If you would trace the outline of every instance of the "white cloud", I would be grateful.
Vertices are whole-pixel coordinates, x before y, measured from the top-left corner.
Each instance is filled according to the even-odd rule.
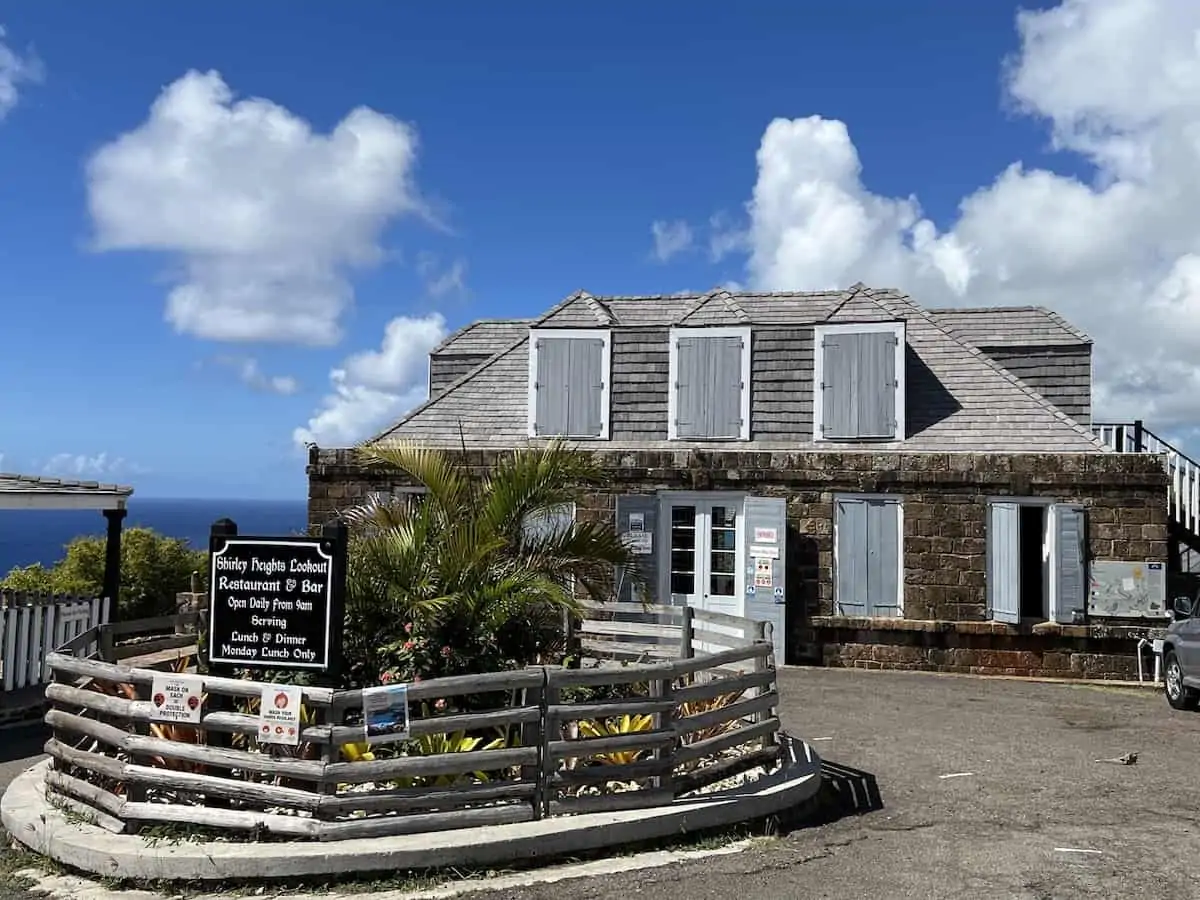
[[[422,252],[417,257],[416,270],[423,283],[425,292],[428,296],[439,299],[449,296],[463,296],[467,293],[465,278],[467,266],[465,260],[456,259],[449,267],[442,269],[436,256],[427,252]]]
[[[82,454],[60,453],[53,456],[43,465],[44,475],[74,479],[106,476],[131,468],[122,457],[111,458],[107,453],[103,452],[93,456]]]
[[[351,111],[328,134],[316,133],[304,119],[267,99],[237,99],[218,73],[190,71],[162,91],[144,122],[99,149],[87,164],[88,199],[99,250],[148,250],[166,253],[179,262],[175,284],[167,296],[166,317],[178,331],[222,341],[269,341],[328,346],[340,338],[340,319],[354,297],[347,273],[381,258],[380,238],[387,225],[399,215],[425,213],[412,177],[418,141],[411,126],[362,106]]]
[[[298,391],[300,385],[295,377],[283,375],[268,375],[262,371],[257,359],[250,357],[240,357],[222,356],[217,358],[218,363],[235,371],[242,382],[254,390],[283,395],[292,395]]]
[[[686,221],[678,220],[673,222],[661,221],[652,222],[651,229],[654,241],[653,255],[659,261],[664,263],[683,252],[691,248],[694,238],[691,228]]]
[[[856,281],[906,288],[924,305],[1042,304],[1058,311],[1095,337],[1097,414],[1106,418],[1141,419],[1167,430],[1200,422],[1200,218],[1194,212],[1200,205],[1200,3],[1175,0],[1068,0],[1052,10],[1019,14],[1020,51],[1003,66],[1009,105],[1046,123],[1055,145],[1091,165],[1095,178],[1083,180],[1013,163],[988,184],[961,200],[958,218],[945,233],[923,216],[916,197],[888,197],[870,193],[861,180],[860,162],[845,123],[815,117],[771,122],[757,153],[758,176],[748,208],[748,282],[756,289],[842,288]]]
[[[23,56],[12,49],[5,40],[8,31],[0,25],[0,121],[18,104],[21,84],[40,82],[44,76],[44,70],[40,61],[32,51]]]
[[[396,317],[387,324],[381,348],[352,355],[329,374],[333,390],[324,400],[321,408],[309,420],[306,427],[294,429],[293,438],[297,444],[315,443],[324,446],[348,446],[369,437],[424,400],[428,391],[428,353],[447,336],[446,322],[440,314],[435,313],[420,318]]]

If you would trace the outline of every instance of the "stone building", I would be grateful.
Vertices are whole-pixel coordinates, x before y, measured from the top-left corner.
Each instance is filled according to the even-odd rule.
[[[430,354],[430,399],[379,436],[468,451],[470,463],[485,466],[490,455],[560,435],[598,454],[609,476],[604,490],[589,495],[571,515],[613,518],[639,555],[653,600],[772,620],[779,652],[787,662],[1059,676],[1129,676],[1138,639],[1163,621],[1162,573],[1168,557],[1168,478],[1159,453],[1116,452],[1096,435],[1091,420],[1091,341],[1057,315],[1041,308],[926,310],[898,291],[856,286],[842,293],[737,293],[721,290],[695,296],[594,297],[580,291],[536,319],[473,323]],[[359,466],[352,450],[312,448],[309,461],[310,519],[316,524],[373,492],[412,490],[396,475]],[[1136,587],[1142,606],[1096,614],[1097,572],[1112,570]],[[617,573],[621,595],[632,593]]]

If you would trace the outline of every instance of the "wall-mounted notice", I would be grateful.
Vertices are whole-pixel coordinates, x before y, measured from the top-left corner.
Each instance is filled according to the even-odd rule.
[[[344,543],[326,538],[270,538],[213,535],[211,552],[209,640],[210,663],[286,669],[331,669],[338,650],[334,645],[334,628],[340,621]]]
[[[633,555],[650,555],[653,551],[653,537],[651,533],[646,531],[629,531],[621,535],[622,540]]]
[[[771,544],[778,543],[778,531],[774,528],[754,528],[754,543]]]
[[[258,738],[259,743],[270,743],[294,746],[299,744],[301,721],[302,689],[298,686],[286,685],[264,685],[261,693]]]
[[[154,676],[152,683],[150,719],[156,721],[198,724],[201,718],[203,699],[203,681],[199,678],[190,676],[162,674]]]
[[[645,513],[629,513],[629,531],[634,532],[645,532]]]
[[[409,730],[407,684],[368,687],[362,691],[365,739],[367,743],[378,743],[407,737]]]
[[[755,587],[773,588],[773,561],[769,558],[755,558],[755,562],[754,583]]]

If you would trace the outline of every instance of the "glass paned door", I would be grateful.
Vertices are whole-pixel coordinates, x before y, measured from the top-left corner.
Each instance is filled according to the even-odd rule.
[[[689,500],[670,501],[668,542],[670,559],[668,591],[672,605],[688,605],[733,615],[742,615],[742,602],[738,576],[742,521],[741,502],[736,500]]]

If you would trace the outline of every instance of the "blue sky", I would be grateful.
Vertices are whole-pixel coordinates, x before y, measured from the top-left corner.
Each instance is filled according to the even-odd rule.
[[[50,1],[10,5],[1,21],[10,58],[0,55],[0,328],[0,469],[132,482],[142,496],[303,497],[303,438],[329,446],[367,435],[421,397],[427,346],[473,318],[534,315],[579,287],[595,293],[660,293],[733,283],[760,288],[816,289],[862,281],[903,286],[928,305],[1038,302],[1056,307],[1096,336],[1101,410],[1186,431],[1200,406],[1189,350],[1200,336],[1200,224],[1190,221],[1198,151],[1183,138],[1200,118],[1196,4],[1072,1],[1031,6],[1019,28],[1015,3],[948,0],[822,4],[549,3],[326,3],[88,4]]]

